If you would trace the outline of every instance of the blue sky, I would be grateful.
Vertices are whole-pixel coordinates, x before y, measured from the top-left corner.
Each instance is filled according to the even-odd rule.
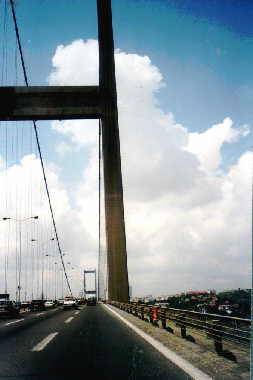
[[[158,98],[163,109],[172,112],[177,120],[192,131],[202,131],[229,115],[236,126],[252,123],[252,108],[253,86],[252,70],[253,60],[253,33],[252,20],[253,6],[251,1],[216,1],[212,0],[202,1],[162,1],[123,0],[112,1],[115,47],[127,52],[149,56],[153,64],[157,66],[162,73],[166,87],[159,91]],[[80,1],[58,0],[53,3],[47,0],[29,1],[25,0],[17,4],[17,13],[27,66],[31,85],[45,84],[51,68],[51,60],[58,44],[67,44],[76,39],[97,38],[96,2],[94,0]],[[240,153],[250,144],[248,139],[242,139],[234,148]],[[225,155],[232,153],[230,147],[224,146]]]
[[[249,186],[248,159],[245,155],[252,148],[253,64],[253,1],[243,0],[112,0],[114,36],[119,74],[120,130],[125,140],[121,142],[125,182],[127,226],[129,237],[129,266],[131,283],[136,292],[143,293],[152,287],[147,278],[153,279],[158,294],[166,287],[152,273],[154,256],[162,269],[172,271],[172,277],[178,264],[177,249],[184,250],[186,257],[182,264],[192,268],[203,255],[210,254],[208,265],[213,266],[217,278],[210,279],[210,286],[220,288],[235,286],[243,287],[249,285],[249,275],[244,282],[239,278],[250,261],[249,246],[249,216],[244,218],[247,207],[240,206],[241,198],[248,199]],[[83,72],[74,85],[86,75],[85,84],[90,83],[87,74],[90,68],[92,85],[96,76],[94,67],[88,67],[96,53],[86,40],[97,40],[96,0],[16,0],[16,12],[30,85],[48,85],[50,73],[55,72],[56,84],[70,84],[66,78],[66,65],[73,53],[73,75]],[[42,149],[45,160],[61,185],[51,184],[56,193],[62,189],[68,199],[68,204],[76,218],[87,217],[90,207],[84,198],[92,204],[88,189],[97,190],[97,178],[93,181],[91,174],[97,170],[96,154],[97,140],[97,129],[89,140],[78,144],[74,125],[73,131],[53,129],[50,122],[38,122]],[[13,24],[9,13],[7,40],[9,53],[10,74],[3,85],[15,84],[13,59],[15,49]],[[231,217],[242,223],[241,227],[227,236]],[[195,287],[204,287],[208,269],[203,266],[200,280],[196,279]],[[227,255],[232,255],[230,275],[224,276],[224,268],[216,269],[226,263]],[[176,292],[188,284],[182,285],[183,272],[180,278],[174,280]],[[87,247],[82,245],[76,248],[76,262],[81,266],[78,251]],[[95,254],[91,244],[89,248],[90,262]],[[19,64],[18,83],[24,82]],[[95,235],[89,225],[83,225],[91,236]],[[75,234],[64,230],[66,234],[72,242]],[[58,148],[63,143],[66,151],[60,154]],[[171,252],[171,262],[166,263],[167,252]],[[52,62],[53,57],[58,59],[58,63],[53,69]],[[215,226],[222,226],[216,237]],[[181,248],[181,237],[185,235],[185,242]],[[84,40],[80,45],[74,44],[75,40]],[[205,251],[201,244],[205,241],[208,247]],[[188,140],[188,153],[183,151]],[[239,252],[244,255],[239,265]],[[137,217],[133,214],[135,209],[140,210]],[[59,204],[59,215],[64,215]],[[141,261],[136,258],[139,249]],[[156,257],[158,246],[161,254]],[[154,221],[146,226],[146,220]],[[66,54],[66,63],[61,52]],[[63,238],[63,244],[70,244]],[[80,138],[86,137],[82,131]],[[144,267],[146,272],[140,277]],[[62,50],[56,50],[62,44]],[[164,134],[166,127],[168,135]]]

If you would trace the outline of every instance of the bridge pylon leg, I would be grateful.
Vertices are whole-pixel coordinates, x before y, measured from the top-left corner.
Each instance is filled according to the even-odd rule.
[[[101,119],[102,127],[102,145],[104,172],[105,212],[107,255],[108,285],[108,299],[114,301],[129,302],[129,292],[125,229],[123,195],[121,166],[119,133],[118,122],[117,99],[115,71],[114,48],[111,7],[111,0],[97,0],[98,26],[99,54],[99,84],[102,103],[102,115]]]

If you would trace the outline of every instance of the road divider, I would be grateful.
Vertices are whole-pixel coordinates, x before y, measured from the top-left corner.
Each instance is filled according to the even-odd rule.
[[[58,333],[59,332],[55,332],[50,334],[40,342],[36,345],[33,347],[31,351],[35,352],[42,351],[54,338]]]

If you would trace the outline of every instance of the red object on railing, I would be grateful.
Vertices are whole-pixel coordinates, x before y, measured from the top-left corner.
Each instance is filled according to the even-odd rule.
[[[153,320],[157,320],[157,307],[153,307]]]

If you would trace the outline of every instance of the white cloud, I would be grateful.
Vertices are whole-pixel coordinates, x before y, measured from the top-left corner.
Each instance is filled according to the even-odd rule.
[[[63,156],[67,153],[71,152],[72,150],[72,149],[71,145],[66,143],[65,141],[61,141],[56,147],[55,149],[58,154],[62,156]]]
[[[200,162],[202,169],[208,172],[217,169],[220,165],[222,161],[221,148],[224,143],[233,143],[238,139],[240,135],[246,136],[247,132],[245,129],[237,130],[232,127],[233,123],[231,119],[228,117],[223,120],[222,123],[214,125],[206,131],[202,133],[189,133],[189,142],[187,148],[188,151],[196,154]]]
[[[57,121],[57,120],[52,122],[52,128],[53,130],[71,138],[71,140],[75,145],[77,149],[79,149],[84,146],[88,146],[95,143],[97,140],[97,134],[93,132],[98,130],[98,120],[71,120]],[[64,142],[64,147],[66,147],[66,142]],[[68,148],[72,149],[68,144]],[[63,148],[61,145],[59,149]]]
[[[221,171],[222,159],[221,150],[225,143],[232,144],[245,135],[246,128],[235,129],[229,117],[200,133],[191,133],[182,125],[175,121],[172,113],[165,113],[160,107],[155,94],[165,85],[159,69],[153,65],[149,58],[116,50],[115,56],[118,96],[122,164],[128,256],[129,278],[135,294],[171,294],[180,290],[195,289],[242,287],[250,287],[250,199],[251,155],[246,151],[227,172]],[[71,149],[89,149],[89,163],[83,171],[80,183],[75,192],[76,209],[72,210],[67,190],[51,167],[49,175],[60,235],[65,250],[70,252],[76,264],[81,268],[88,265],[95,265],[97,257],[98,219],[98,134],[97,121],[66,121],[52,123],[52,128],[64,137]],[[69,45],[58,47],[53,58],[53,71],[49,78],[50,85],[77,85],[98,84],[98,62],[97,41],[91,40],[86,41],[78,40]]]
[[[51,85],[98,85],[98,43],[96,40],[88,39],[86,43],[81,39],[75,41],[66,47],[59,45],[52,60],[52,64],[54,68],[48,79]],[[64,62],[64,66],[63,68],[62,62]],[[78,52],[78,55],[75,53]]]
[[[4,267],[5,257],[8,257],[8,269],[7,273],[8,287],[11,297],[15,297],[15,287],[16,255],[19,255],[20,245],[22,256],[22,276],[21,280],[22,288],[22,299],[26,288],[29,299],[31,295],[32,272],[34,281],[34,298],[41,295],[41,269],[42,257],[44,257],[45,284],[49,278],[51,284],[49,296],[54,298],[54,262],[58,260],[58,267],[60,268],[58,251],[56,247],[56,240],[50,241],[55,236],[49,211],[48,202],[43,181],[40,160],[33,155],[27,155],[22,158],[20,163],[1,169],[0,174],[1,193],[0,212],[1,217],[13,218],[8,221],[1,221],[1,234],[0,249],[2,253],[0,257],[0,288],[4,290]],[[94,264],[95,258],[89,259],[97,245],[90,234],[82,227],[82,219],[76,211],[71,209],[69,197],[64,187],[60,182],[56,172],[46,166],[47,179],[61,245],[63,252],[67,252],[65,259],[70,262],[75,268],[79,268],[80,275],[73,277],[72,285],[76,295],[81,288],[81,272],[80,261],[82,266],[90,262]],[[32,271],[32,256],[40,259],[34,262],[34,267]],[[31,216],[38,216],[38,220],[33,220]],[[80,252],[85,253],[80,260]],[[51,263],[50,272],[48,268],[48,263]],[[21,229],[21,246],[20,243],[20,227]],[[62,275],[58,275],[60,282]],[[68,272],[72,271],[67,266]],[[30,241],[35,238],[35,242]],[[51,255],[46,258],[46,254]]]
[[[156,92],[165,85],[161,73],[151,62],[149,58],[116,50],[115,55],[118,97],[122,163],[128,254],[129,277],[135,293],[143,294],[153,292],[157,294],[192,288],[216,288],[250,286],[250,274],[244,275],[250,263],[250,214],[245,212],[249,206],[250,187],[249,182],[249,153],[245,153],[227,174],[219,170],[222,163],[221,149],[225,143],[233,143],[245,134],[246,128],[235,129],[231,119],[227,117],[220,123],[212,126],[203,133],[189,133],[187,129],[175,121],[172,113],[165,114],[156,100]],[[91,216],[97,201],[96,181],[97,173],[97,150],[92,148],[94,152],[91,156],[89,167],[84,171],[83,182],[76,194],[77,203],[82,213],[88,212],[91,218],[83,224],[96,239],[96,220]],[[54,74],[54,83],[69,84],[69,76],[64,74],[69,66],[61,56],[62,52],[69,57],[73,56],[72,67],[76,73],[75,62],[79,62],[83,56],[97,57],[97,45],[79,41],[61,48],[60,53],[56,52],[53,62],[57,62],[57,70]],[[85,129],[78,128],[71,120],[63,133],[71,139],[75,144],[93,147],[96,140],[86,136]],[[79,78],[75,76],[76,84],[87,84],[92,69],[92,78],[96,77],[97,64],[80,72]]]

